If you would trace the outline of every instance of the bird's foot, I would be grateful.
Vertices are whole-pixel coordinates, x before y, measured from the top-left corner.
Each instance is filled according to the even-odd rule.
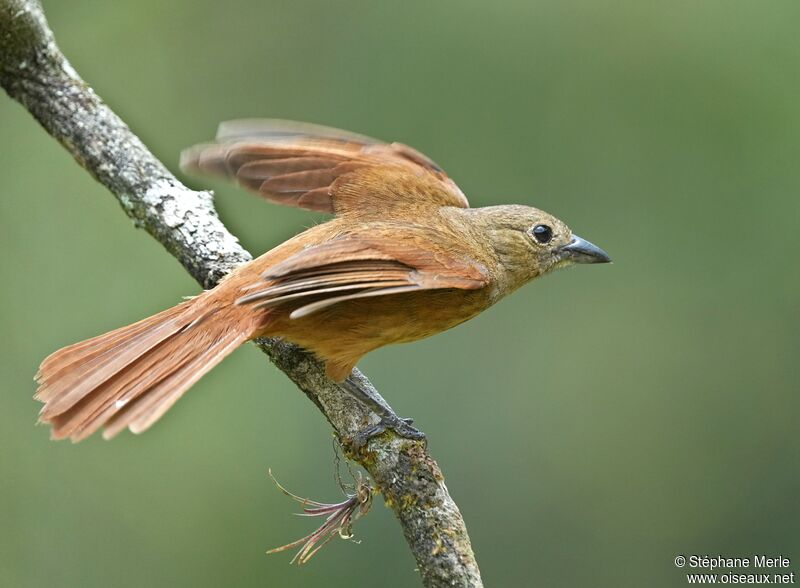
[[[409,418],[401,418],[394,415],[382,417],[381,421],[376,424],[363,429],[356,434],[352,441],[353,448],[358,450],[364,447],[369,440],[389,430],[401,437],[413,440],[426,440],[425,434],[412,426],[413,419]]]
[[[350,376],[341,383],[343,390],[356,399],[364,406],[368,408],[380,418],[379,422],[359,431],[350,441],[352,448],[357,451],[364,447],[369,440],[389,430],[401,437],[414,440],[424,440],[425,436],[422,432],[412,426],[413,419],[399,417],[374,388],[368,385],[364,386]]]

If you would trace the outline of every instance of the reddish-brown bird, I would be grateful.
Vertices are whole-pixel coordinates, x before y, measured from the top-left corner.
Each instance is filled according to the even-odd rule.
[[[325,127],[280,121],[239,121],[222,125],[216,142],[193,147],[182,154],[183,169],[227,176],[271,202],[334,214],[334,218],[307,230],[232,272],[216,288],[142,321],[57,351],[44,360],[36,377],[39,387],[35,397],[44,403],[39,419],[52,425],[52,438],[82,440],[102,426],[108,439],[127,427],[136,434],[150,427],[197,380],[243,342],[261,336],[281,337],[314,352],[326,365],[327,375],[380,414],[383,424],[367,433],[371,435],[387,427],[412,438],[420,436],[407,419],[399,419],[386,404],[370,396],[347,378],[361,356],[384,345],[422,339],[470,319],[531,279],[572,263],[602,263],[610,260],[602,250],[573,234],[563,222],[538,209],[516,205],[470,208],[463,193],[432,160],[411,148]]]

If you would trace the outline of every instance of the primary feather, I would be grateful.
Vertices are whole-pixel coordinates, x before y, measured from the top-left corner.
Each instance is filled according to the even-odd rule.
[[[244,120],[221,124],[216,143],[201,144],[184,151],[181,156],[181,167],[188,172],[201,172],[230,178],[271,202],[334,214],[364,214],[372,211],[387,212],[386,197],[392,187],[408,194],[395,194],[392,199],[403,201],[414,200],[423,205],[468,207],[468,202],[458,186],[446,176],[438,165],[421,153],[401,143],[384,143],[371,138],[323,126],[277,120]],[[369,189],[377,177],[378,189]],[[370,198],[377,199],[371,206]]]

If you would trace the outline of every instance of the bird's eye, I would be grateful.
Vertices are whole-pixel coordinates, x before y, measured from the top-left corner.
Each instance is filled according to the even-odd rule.
[[[532,233],[536,241],[541,244],[545,244],[551,241],[553,235],[551,227],[543,224],[539,224],[532,229]]]

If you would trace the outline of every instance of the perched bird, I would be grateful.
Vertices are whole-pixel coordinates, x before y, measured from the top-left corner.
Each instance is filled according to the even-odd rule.
[[[271,202],[334,214],[334,218],[305,231],[232,272],[214,288],[147,319],[57,351],[43,361],[36,376],[39,386],[35,398],[44,403],[39,420],[52,425],[52,438],[79,441],[103,426],[106,439],[127,427],[136,434],[150,427],[189,387],[243,342],[258,337],[281,337],[312,352],[325,363],[327,375],[381,416],[381,425],[365,432],[367,437],[389,428],[406,437],[421,437],[408,420],[397,417],[387,405],[359,388],[348,376],[361,357],[380,346],[422,339],[468,320],[529,281],[571,263],[608,263],[608,254],[572,233],[564,223],[539,209],[514,204],[471,209],[462,191],[433,161],[410,147],[316,125],[267,120],[222,123],[216,142],[191,147],[182,154],[182,169],[226,176]]]

